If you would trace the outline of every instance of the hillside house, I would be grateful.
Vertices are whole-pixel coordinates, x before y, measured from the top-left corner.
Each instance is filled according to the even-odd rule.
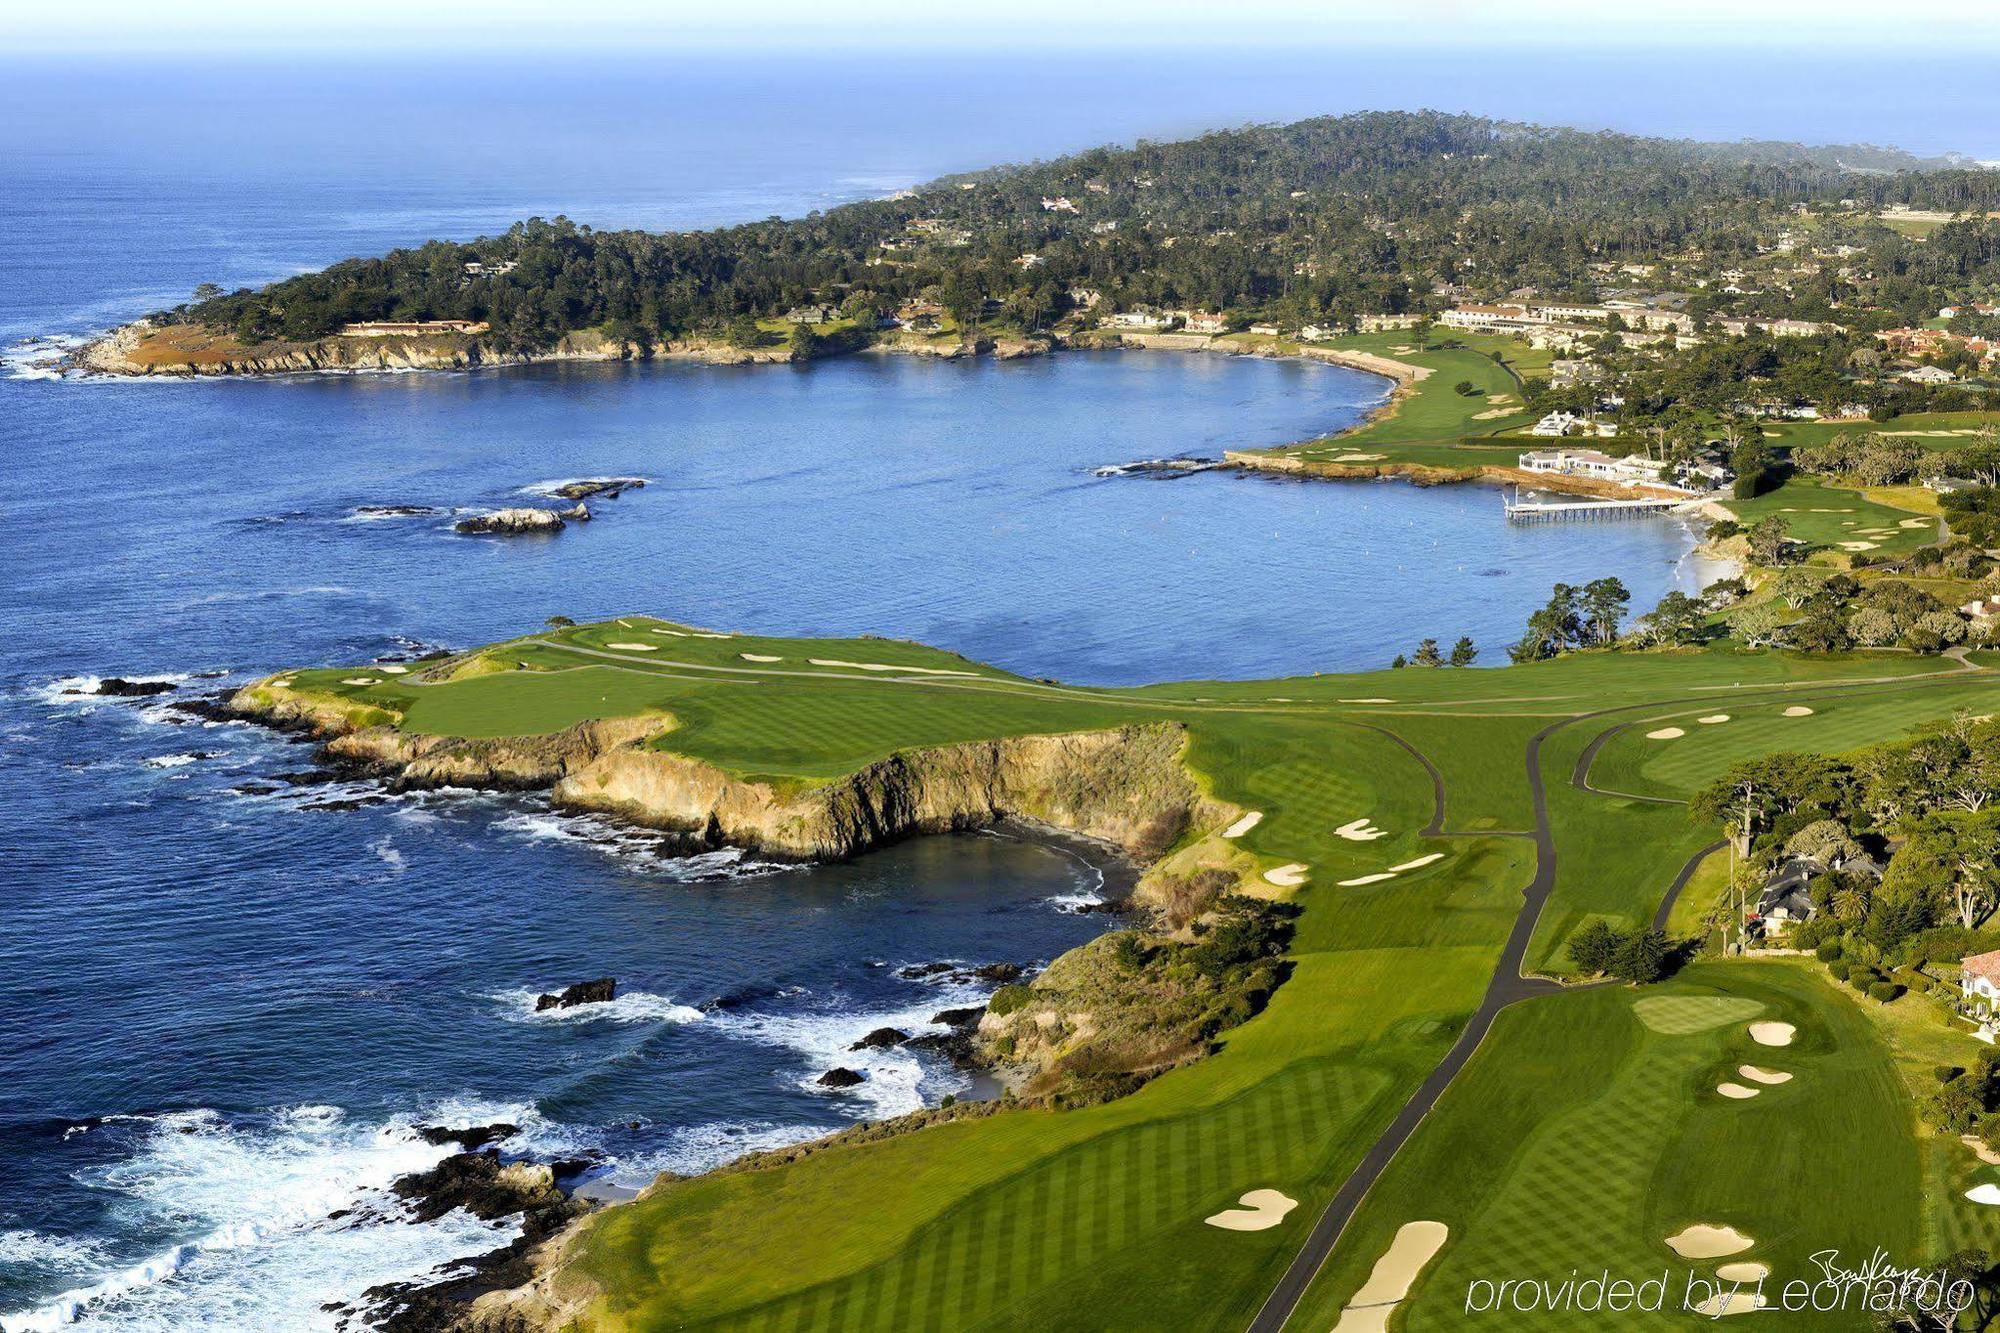
[[[1983,1021],[1992,1021],[2000,1012],[2000,950],[1964,957],[1961,962],[1960,993],[1961,1009]]]
[[[1909,382],[1930,385],[1939,385],[1953,383],[1957,377],[1950,371],[1938,366],[1919,366],[1899,373],[1898,378]]]

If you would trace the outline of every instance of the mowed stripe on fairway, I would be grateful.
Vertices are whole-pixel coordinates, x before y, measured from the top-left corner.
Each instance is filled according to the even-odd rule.
[[[1365,1067],[1321,1061],[1294,1068],[1200,1114],[1105,1133],[972,1195],[917,1231],[893,1259],[840,1280],[808,1289],[717,1325],[722,1328],[793,1333],[884,1328],[973,1327],[992,1320],[1008,1321],[1008,1309],[1096,1259],[1137,1243],[1158,1244],[1166,1231],[1199,1236],[1203,1217],[1253,1187],[1291,1185],[1310,1177],[1326,1149],[1389,1083],[1386,1075]],[[1278,1250],[1296,1228],[1288,1224],[1266,1234],[1227,1233],[1216,1242]]]

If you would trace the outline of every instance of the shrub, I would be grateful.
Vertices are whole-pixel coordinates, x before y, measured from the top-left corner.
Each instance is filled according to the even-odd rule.
[[[1032,992],[1029,986],[1018,984],[1008,984],[997,989],[988,1002],[988,1011],[996,1016],[1004,1017],[1027,1006],[1032,1001]]]
[[[1904,988],[1897,984],[1884,980],[1872,984],[1868,989],[1868,995],[1873,999],[1882,1003],[1889,1003],[1900,997],[1904,992]]]
[[[1847,983],[1856,990],[1864,993],[1880,979],[1880,974],[1868,968],[1857,968],[1848,974]]]
[[[1964,1134],[1971,1131],[1982,1115],[1982,1108],[1967,1080],[1959,1079],[1943,1086],[1925,1102],[1923,1109],[1925,1119],[1940,1129],[1953,1134]]]
[[[1815,950],[1815,956],[1822,962],[1832,962],[1840,957],[1842,950],[1841,942],[1837,939],[1828,939],[1818,944]]]
[[[1934,1067],[1933,1072],[1935,1078],[1941,1084],[1948,1083],[1961,1075],[1964,1071],[1960,1067],[1948,1065],[1939,1065]],[[1992,1119],[2000,1120],[2000,1116]]]
[[[1665,975],[1673,949],[1665,934],[1655,928],[1633,933],[1620,944],[1611,962],[1610,971],[1620,979],[1639,984],[1652,983]]]
[[[1594,920],[1583,927],[1570,939],[1568,947],[1570,956],[1580,972],[1593,975],[1610,971],[1614,959],[1626,942],[1626,936],[1604,920]]]
[[[1835,957],[1829,963],[1828,969],[1831,975],[1837,980],[1846,980],[1853,966],[1848,960]]]

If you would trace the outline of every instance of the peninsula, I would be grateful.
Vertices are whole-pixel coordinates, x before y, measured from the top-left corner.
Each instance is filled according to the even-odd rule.
[[[1942,1099],[1932,1067],[1986,1068],[1956,1007],[1958,958],[1996,946],[1990,891],[1964,911],[1945,844],[1992,862],[1991,771],[2000,656],[1964,649],[1975,622],[1895,651],[1781,651],[1749,644],[1748,609],[1782,621],[1923,618],[1912,577],[1792,563],[1730,611],[1591,626],[1589,605],[1571,606],[1563,643],[1541,659],[1495,671],[1431,669],[1101,690],[1028,679],[914,643],[737,635],[644,616],[548,629],[425,663],[290,670],[242,688],[232,711],[319,734],[331,756],[400,783],[546,788],[554,802],[780,856],[851,857],[893,839],[1023,817],[1106,841],[1145,866],[1127,922],[992,997],[971,1036],[1010,1089],[659,1184],[581,1219],[535,1249],[525,1285],[478,1295],[448,1316],[461,1329],[838,1326],[843,1308],[896,1324],[1046,1321],[1056,1292],[1068,1327],[1104,1327],[1139,1288],[1153,1320],[1179,1326],[1328,1327],[1375,1294],[1445,1319],[1478,1275],[1545,1261],[1654,1272],[1719,1235],[1770,1272],[1803,1274],[1809,1249],[1885,1247],[1899,1264],[1938,1262],[1936,1235],[1981,1235],[1987,1214],[1964,1195],[1985,1168],[1957,1136],[1978,1129],[1983,1083]],[[1791,608],[1780,590],[1803,576],[1822,586]],[[1593,1201],[1588,1231],[1561,1229],[1584,1196]],[[1797,1167],[1743,1173],[1746,1157]],[[1833,1135],[1867,1152],[1819,1152]]]
[[[1426,483],[1480,478],[1588,495],[1755,499],[1783,481],[1782,453],[1844,432],[1942,440],[1974,434],[2000,383],[2000,172],[1876,150],[1645,139],[1427,113],[1372,113],[1229,131],[945,178],[889,198],[712,231],[654,234],[535,219],[474,242],[438,241],[228,294],[213,286],[82,348],[72,366],[117,375],[211,375],[486,367],[569,360],[776,363],[858,352],[1011,357],[1108,346],[1316,358],[1385,375],[1397,386],[1383,413],[1357,431],[1271,450],[1247,441],[1230,463],[1314,477],[1402,476]],[[1969,473],[1905,468],[1889,484]]]

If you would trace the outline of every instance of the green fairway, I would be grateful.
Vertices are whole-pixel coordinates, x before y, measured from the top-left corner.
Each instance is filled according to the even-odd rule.
[[[1924,1260],[1920,1162],[1908,1103],[1884,1043],[1850,1001],[1822,979],[1782,964],[1703,965],[1648,993],[1619,987],[1566,996],[1510,1011],[1358,1214],[1341,1249],[1291,1326],[1326,1329],[1403,1222],[1432,1218],[1451,1227],[1448,1242],[1403,1304],[1404,1329],[1463,1328],[1470,1283],[1502,1277],[1564,1279],[1571,1271],[1646,1279],[1669,1271],[1670,1302],[1684,1294],[1689,1273],[1708,1279],[1719,1262],[1682,1260],[1664,1242],[1691,1222],[1733,1226],[1755,1242],[1737,1258],[1768,1264],[1778,1281],[1815,1276],[1809,1254],[1837,1248],[1857,1265],[1879,1246],[1901,1264]],[[1487,1310],[1469,1322],[1507,1328],[1595,1326],[1589,1316]],[[1794,1076],[1741,1102],[1715,1093],[1744,1063]],[[1745,1026],[1753,1018],[1788,1021],[1799,1029],[1795,1045],[1778,1051],[1752,1042]],[[1626,1313],[1617,1327],[1688,1327],[1699,1317]],[[1866,1328],[1866,1315],[1828,1326]]]
[[[633,743],[701,760],[741,783],[814,790],[879,760],[969,741],[1170,723],[1185,729],[1179,762],[1221,808],[1260,816],[1230,840],[1213,827],[1188,828],[1171,854],[1243,875],[1242,888],[1296,904],[1289,977],[1262,1011],[1221,1033],[1213,1051],[1108,1102],[1062,1111],[1018,1105],[825,1148],[790,1162],[669,1182],[584,1224],[558,1280],[595,1328],[1126,1327],[1136,1289],[1153,1327],[1242,1326],[1264,1302],[1318,1215],[1474,1015],[1516,924],[1532,925],[1523,971],[1564,971],[1566,939],[1587,920],[1647,921],[1683,862],[1713,838],[1672,801],[1735,759],[1781,747],[1847,750],[1993,700],[1992,678],[1941,659],[1892,654],[1801,657],[1724,648],[1668,653],[1586,653],[1504,670],[1415,670],[1098,690],[1025,679],[918,644],[731,635],[643,617],[552,629],[400,674],[376,666],[289,672],[250,690],[419,736],[517,744],[590,722],[650,718]],[[1804,971],[1708,965],[1649,993],[1603,989],[1533,1000],[1509,1010],[1371,1196],[1311,1297],[1328,1320],[1401,1221],[1434,1216],[1454,1229],[1443,1256],[1412,1298],[1412,1326],[1444,1326],[1449,1288],[1488,1264],[1661,1264],[1661,1236],[1692,1219],[1739,1223],[1758,1237],[1758,1254],[1796,1261],[1807,1234],[1859,1242],[1850,1201],[1882,1192],[1885,1245],[1915,1235],[1923,1161],[1908,1134],[1908,1101],[1863,1014]],[[1733,1103],[1712,1090],[1746,1053],[1741,1027],[1752,1011],[1799,1024],[1810,1078]],[[1803,1201],[1805,1144],[1841,1106],[1872,1148],[1829,1169],[1822,1201]],[[1268,1231],[1229,1231],[1203,1222],[1252,1190],[1277,1190],[1299,1205]],[[1522,900],[1538,869],[1538,829],[1556,857],[1547,902],[1529,921]],[[1644,735],[1668,724],[1685,732],[1669,743]],[[1769,1191],[1745,1189],[1746,1172],[1771,1178]],[[1297,885],[1261,876],[1291,866]]]
[[[1745,526],[1774,516],[1784,521],[1791,536],[1807,545],[1814,554],[1825,553],[1831,556],[1867,554],[1871,559],[1901,556],[1937,538],[1939,528],[1934,516],[1880,504],[1855,491],[1834,486],[1816,478],[1797,475],[1779,487],[1753,499],[1722,502]]]
[[[1519,376],[1546,373],[1549,355],[1510,338],[1435,330],[1430,350],[1418,351],[1411,331],[1346,336],[1321,345],[1335,350],[1365,353],[1429,370],[1429,375],[1402,388],[1392,408],[1354,430],[1328,440],[1315,441],[1283,452],[1318,461],[1332,461],[1379,446],[1394,445],[1393,459],[1450,466],[1477,465],[1457,461],[1466,451],[1453,448],[1463,438],[1491,436],[1517,429],[1534,419],[1521,400]],[[1519,453],[1517,445],[1493,460],[1510,466]],[[1456,391],[1461,382],[1470,382],[1477,391],[1469,396]]]

